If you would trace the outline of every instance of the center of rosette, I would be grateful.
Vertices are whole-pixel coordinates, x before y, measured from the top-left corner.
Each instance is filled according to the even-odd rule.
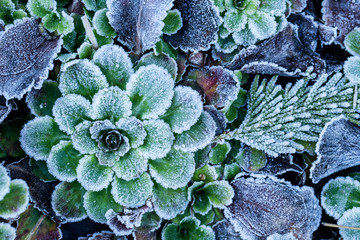
[[[119,149],[122,142],[123,138],[120,132],[116,130],[112,130],[105,133],[101,136],[101,140],[105,143],[106,147],[111,151],[115,151]]]

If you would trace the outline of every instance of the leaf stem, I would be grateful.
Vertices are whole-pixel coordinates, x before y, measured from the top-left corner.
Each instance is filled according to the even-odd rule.
[[[95,36],[89,21],[86,15],[85,15],[81,17],[82,22],[86,32],[86,34],[88,37],[91,43],[94,50],[96,51],[99,47]]]
[[[355,227],[345,226],[329,223],[327,223],[323,222],[322,225],[326,227],[339,228],[341,228],[353,230],[360,230],[360,227]]]
[[[356,107],[358,96],[358,84],[356,84],[354,89],[353,104],[353,109],[356,109]]]

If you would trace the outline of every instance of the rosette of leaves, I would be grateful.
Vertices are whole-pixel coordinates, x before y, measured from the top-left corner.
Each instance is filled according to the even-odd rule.
[[[62,96],[55,101],[51,115],[37,116],[25,125],[21,133],[20,142],[25,152],[34,159],[47,161],[49,172],[62,181],[56,188],[51,199],[54,210],[69,221],[81,220],[87,216],[98,222],[106,223],[105,213],[111,209],[118,213],[124,208],[137,208],[144,205],[150,199],[157,215],[165,219],[170,219],[186,209],[188,204],[187,195],[187,186],[195,170],[194,152],[207,146],[215,135],[216,125],[209,113],[203,111],[203,105],[199,93],[189,87],[175,85],[174,76],[167,70],[177,66],[170,64],[164,67],[157,66],[155,61],[147,61],[140,59],[138,65],[134,68],[126,52],[118,46],[106,45],[97,50],[92,60],[82,59],[69,62],[65,64],[60,75],[59,88]],[[36,107],[35,103],[28,106]]]
[[[25,211],[28,205],[29,200],[29,196],[28,187],[24,180],[17,179],[11,180],[5,168],[0,164],[0,217],[5,219],[9,219],[18,217],[21,213]],[[4,239],[11,240],[15,239],[15,229],[8,223],[0,223],[0,239]]]
[[[218,8],[223,19],[223,23],[220,27],[219,32],[219,38],[216,46],[218,50],[229,53],[236,49],[238,45],[247,46],[255,44],[258,41],[269,38],[283,29],[287,22],[286,18],[289,11],[290,2],[286,0],[215,0],[215,4]]]

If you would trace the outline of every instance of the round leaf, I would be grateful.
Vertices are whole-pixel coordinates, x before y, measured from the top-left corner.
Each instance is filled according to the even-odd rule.
[[[26,210],[29,200],[29,192],[27,184],[23,180],[19,179],[15,179],[10,182],[10,190],[0,202],[0,217],[5,219],[10,218],[14,218]]]
[[[257,12],[254,14],[249,16],[248,20],[248,24],[249,28],[252,33],[257,39],[262,40],[270,37],[276,33],[276,28],[277,24],[274,17],[265,13]]]
[[[217,208],[223,208],[228,205],[232,204],[232,199],[234,196],[234,191],[233,189],[227,181],[213,181],[215,182],[207,183],[202,189],[207,195],[213,206]]]
[[[0,239],[9,240],[14,240],[16,236],[16,229],[11,226],[10,224],[6,223],[0,223]]]
[[[116,35],[116,33],[109,23],[109,20],[106,14],[109,11],[105,8],[97,11],[96,11],[92,21],[95,29],[99,35],[106,37],[115,37]]]
[[[360,226],[360,209],[359,207],[355,207],[345,212],[338,222],[338,225],[344,226],[355,227],[359,228]],[[341,228],[339,232],[343,239],[344,240],[350,240],[359,239],[360,237],[360,231],[358,230],[349,229]]]
[[[56,10],[56,1],[52,0],[29,0],[26,6],[32,16],[43,17],[53,11]]]
[[[170,35],[176,33],[182,26],[182,20],[180,11],[176,9],[168,11],[168,13],[166,17],[163,21],[165,24],[165,25],[162,30],[163,32],[164,33]]]
[[[346,78],[348,78],[351,83],[355,84],[359,84],[360,82],[360,57],[355,56],[348,58],[346,62],[345,60],[344,67],[344,71]]]
[[[347,51],[354,55],[356,55],[360,56],[360,27],[356,27],[345,37],[344,44]]]
[[[147,66],[153,64],[162,67],[168,71],[174,79],[176,78],[178,71],[177,63],[176,62],[173,58],[168,55],[164,53],[159,53],[161,54],[156,55],[152,52],[149,53],[144,55],[143,55],[136,65],[135,70],[137,70],[142,66]]]
[[[136,150],[130,150],[125,156],[121,157],[119,161],[118,161],[114,164],[113,169],[117,177],[128,181],[133,179],[136,178],[140,177],[141,174],[147,170],[148,162],[148,160],[144,157],[139,154]]]
[[[130,117],[128,118],[123,118],[119,120],[116,124],[117,128],[125,135],[126,135],[129,140],[131,148],[136,148],[142,145],[147,134],[144,127],[142,122],[136,118],[134,117]]]
[[[88,121],[83,121],[83,122],[77,125],[74,132],[71,136],[72,141],[73,143],[73,147],[77,150],[82,154],[92,154],[96,153],[97,148],[97,144],[96,141],[91,138],[90,129],[91,125],[92,127],[92,122]]]
[[[7,173],[6,169],[1,164],[0,167],[0,200],[2,200],[6,194],[10,191],[10,178]]]

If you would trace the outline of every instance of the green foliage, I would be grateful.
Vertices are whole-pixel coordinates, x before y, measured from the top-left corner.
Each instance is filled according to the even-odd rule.
[[[344,44],[347,51],[354,55],[360,56],[360,27],[356,27],[345,37]]]
[[[168,11],[168,13],[165,19],[163,20],[165,24],[164,28],[162,29],[163,33],[170,35],[176,33],[182,26],[182,22],[181,13],[176,9],[174,10],[172,10]]]

